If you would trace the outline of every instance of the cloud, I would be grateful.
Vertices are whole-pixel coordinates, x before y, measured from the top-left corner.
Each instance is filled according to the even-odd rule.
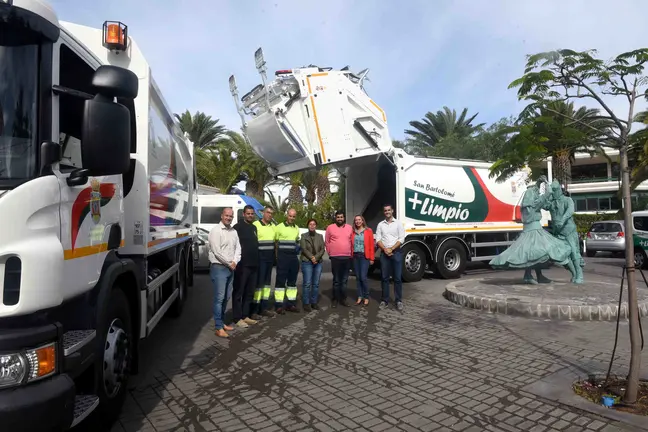
[[[336,67],[351,66],[352,70],[371,68],[367,91],[387,111],[392,137],[401,139],[408,122],[446,105],[459,111],[466,106],[470,113],[479,112],[478,122],[491,122],[518,112],[523,104],[518,102],[515,91],[506,89],[509,83],[522,74],[526,54],[565,47],[580,49],[598,48],[604,58],[645,45],[648,35],[645,0],[629,0],[615,4],[600,0],[495,1],[461,0],[442,2],[415,0],[392,2],[377,0],[330,0],[326,2],[287,0],[186,0],[182,1],[154,0],[91,2],[84,0],[54,0],[60,19],[97,27],[106,19],[118,19],[128,24],[130,32],[145,53],[164,96],[175,112],[201,110],[219,119],[229,128],[239,130],[240,122],[227,86],[228,76],[235,74],[242,94],[260,82],[254,66],[253,53],[259,46],[263,47],[270,71],[313,64]],[[617,99],[609,101],[615,110],[621,110],[624,102]]]

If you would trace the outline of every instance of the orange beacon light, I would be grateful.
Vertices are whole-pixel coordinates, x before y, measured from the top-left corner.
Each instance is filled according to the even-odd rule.
[[[118,51],[126,51],[128,40],[128,27],[123,23],[115,21],[106,21],[103,25],[103,46],[111,50]]]

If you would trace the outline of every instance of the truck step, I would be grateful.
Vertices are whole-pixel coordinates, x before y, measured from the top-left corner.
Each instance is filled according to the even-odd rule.
[[[73,413],[74,418],[70,428],[74,427],[82,421],[91,413],[96,409],[99,404],[99,398],[94,395],[78,395],[75,397],[74,414]]]
[[[89,343],[93,341],[96,335],[96,330],[72,330],[66,332],[63,336],[63,340],[64,354],[66,357],[71,355]]]

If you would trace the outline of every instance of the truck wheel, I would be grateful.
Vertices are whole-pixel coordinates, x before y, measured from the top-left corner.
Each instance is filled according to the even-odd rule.
[[[596,251],[594,250],[587,249],[586,254],[587,257],[595,257],[596,253]]]
[[[96,387],[96,394],[99,398],[99,406],[91,415],[89,420],[91,424],[101,425],[112,424],[117,419],[127,393],[127,388],[131,367],[134,340],[132,331],[129,304],[123,291],[118,287],[113,287],[108,300],[107,307],[99,313],[97,333],[99,338],[95,365]]]
[[[421,280],[425,271],[426,265],[426,257],[422,248],[415,244],[410,243],[403,246],[402,251],[403,268],[402,273],[402,279],[407,282],[415,282]]]
[[[634,256],[635,266],[639,268],[640,269],[644,269],[647,267],[648,261],[646,258],[646,252],[641,249],[636,249],[634,253]]]
[[[444,279],[452,279],[459,278],[465,269],[467,262],[467,255],[464,246],[456,240],[448,240],[440,246],[437,252],[438,262],[436,262],[436,267],[437,273]]]
[[[176,299],[169,309],[168,316],[175,317],[179,317],[181,314],[183,309],[187,294],[187,277],[185,256],[184,253],[181,253],[179,263],[179,265],[176,278],[178,291],[178,295]]]

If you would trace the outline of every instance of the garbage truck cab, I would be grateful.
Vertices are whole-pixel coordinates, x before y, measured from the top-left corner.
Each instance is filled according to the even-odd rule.
[[[138,341],[150,334],[165,314],[180,315],[192,278],[192,207],[195,176],[192,145],[181,132],[153,79],[147,62],[123,22],[106,22],[98,29],[58,21],[55,11],[43,0],[0,0],[0,429],[8,431],[39,431],[66,430],[86,420],[109,424],[116,418],[126,394],[129,376],[138,370]]]

